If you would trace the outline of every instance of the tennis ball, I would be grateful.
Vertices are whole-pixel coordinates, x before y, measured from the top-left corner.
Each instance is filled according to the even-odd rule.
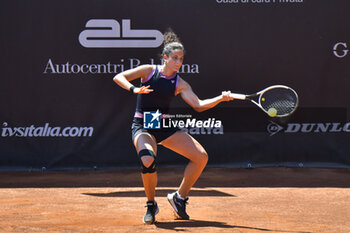
[[[269,113],[267,114],[271,117],[275,117],[277,114],[277,110],[274,108],[269,108],[267,113]]]

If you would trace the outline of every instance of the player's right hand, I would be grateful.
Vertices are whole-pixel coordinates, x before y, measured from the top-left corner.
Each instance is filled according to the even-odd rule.
[[[231,96],[231,91],[222,91],[222,96],[221,94],[223,101],[231,101],[235,99]]]

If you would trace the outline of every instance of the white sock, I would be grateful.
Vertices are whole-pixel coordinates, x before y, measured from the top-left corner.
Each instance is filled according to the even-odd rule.
[[[181,196],[177,190],[176,192],[177,196],[182,200],[186,199],[182,197]]]

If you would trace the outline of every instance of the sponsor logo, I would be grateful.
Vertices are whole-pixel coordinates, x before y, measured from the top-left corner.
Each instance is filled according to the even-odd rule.
[[[94,128],[92,127],[52,127],[48,122],[43,126],[33,126],[35,125],[28,126],[12,127],[8,127],[8,123],[4,121],[3,126],[1,133],[1,137],[91,137],[93,134]]]
[[[205,120],[200,120],[192,117],[192,115],[184,114],[169,115],[161,114],[159,110],[156,111],[144,112],[143,119],[143,125],[145,129],[162,129],[179,128],[193,135],[199,134],[203,135],[204,134],[223,134],[223,126],[222,121],[214,118],[209,118]]]
[[[198,120],[195,118],[190,119],[188,118],[185,120],[178,120],[169,118],[165,118],[163,121],[163,128],[177,127],[184,128],[220,128],[222,124],[223,123],[219,120],[214,119],[216,118],[210,118],[206,120]]]
[[[272,136],[280,132],[287,133],[338,133],[343,132],[350,133],[350,122],[344,123],[335,122],[331,123],[289,123],[285,126],[282,126],[274,122],[269,122],[271,123],[267,125],[267,130],[271,137]]]
[[[105,63],[84,64],[80,64],[72,63],[68,61],[64,63],[59,64],[54,61],[50,58],[46,64],[43,73],[46,74],[90,74],[94,75],[99,74],[116,74],[124,71],[125,70],[134,68],[142,64],[141,60],[137,58],[120,59],[118,63],[116,63],[109,61]],[[199,64],[183,64],[177,73],[199,74]],[[158,63],[155,59],[151,58],[145,63],[153,65],[160,64],[163,62],[160,59]]]
[[[336,57],[340,58],[344,58],[348,54],[349,50],[346,42],[340,42],[336,43],[333,47],[333,53]]]
[[[122,27],[117,20],[111,19],[90,19],[86,24],[86,28],[91,28],[85,30],[80,33],[79,37],[79,41],[82,46],[88,48],[154,48],[158,47],[162,44],[163,40],[163,35],[160,31],[151,29],[141,30],[131,29],[131,19],[122,19]]]
[[[121,28],[118,21],[113,19],[89,19],[86,24],[87,29],[82,31],[79,35],[79,41],[81,45],[87,48],[150,48],[159,47],[163,41],[163,36],[161,32],[157,30],[139,30],[131,29],[131,19],[123,19]],[[67,60],[63,61],[58,61],[54,58],[49,58],[43,68],[43,74],[47,74],[64,75],[64,77],[72,77],[75,75],[87,74],[91,75],[112,74],[117,74],[126,70],[135,68],[143,64],[148,64],[155,65],[162,64],[163,60],[161,59],[131,57],[127,58],[123,57],[113,61],[107,60],[102,62],[82,63]],[[184,74],[198,74],[200,73],[198,64],[183,64],[177,73]],[[71,76],[66,76],[67,73]]]
[[[267,4],[280,3],[303,3],[304,0],[216,0],[217,3],[232,3],[237,4],[241,3],[246,4],[252,3],[250,4],[263,3]]]
[[[283,131],[283,127],[273,122],[271,122],[267,127],[267,131],[269,132],[270,136],[272,136],[281,131],[282,129]]]
[[[161,127],[161,114],[158,109],[156,112],[144,112],[143,118],[144,120],[143,125],[145,129],[160,129]]]

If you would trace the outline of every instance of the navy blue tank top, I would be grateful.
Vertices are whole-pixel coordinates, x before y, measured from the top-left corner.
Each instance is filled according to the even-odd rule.
[[[169,77],[163,76],[159,69],[157,65],[152,76],[150,79],[140,85],[141,86],[146,86],[150,85],[150,89],[154,90],[148,94],[138,94],[137,99],[136,109],[136,113],[141,113],[142,115],[144,111],[156,111],[159,109],[160,113],[165,114],[169,113],[169,108],[171,101],[175,95],[176,88],[178,79],[178,74],[176,73]]]

